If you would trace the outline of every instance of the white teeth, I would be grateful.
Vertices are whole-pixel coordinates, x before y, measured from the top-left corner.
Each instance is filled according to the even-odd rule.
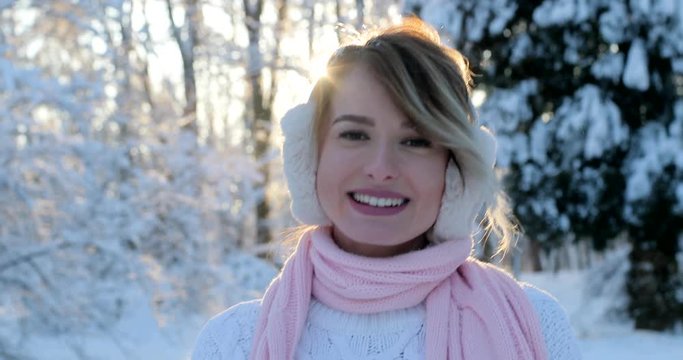
[[[393,207],[402,205],[406,200],[399,198],[380,198],[367,195],[363,194],[359,194],[353,193],[353,198],[357,201],[361,203],[367,204],[371,206],[380,207]]]

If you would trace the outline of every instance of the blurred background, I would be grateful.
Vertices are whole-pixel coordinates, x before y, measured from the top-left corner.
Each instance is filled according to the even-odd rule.
[[[0,359],[188,359],[195,337],[206,319],[237,302],[259,297],[283,261],[282,232],[293,225],[279,155],[279,119],[289,107],[306,100],[314,81],[323,74],[326,60],[341,43],[352,41],[365,29],[395,23],[402,14],[415,14],[438,28],[444,43],[466,54],[476,75],[473,95],[482,122],[493,129],[499,141],[497,166],[525,233],[507,259],[494,259],[523,279],[551,291],[567,309],[586,359],[683,359],[683,0],[477,0],[0,0]],[[479,245],[478,255],[490,260],[491,246]]]

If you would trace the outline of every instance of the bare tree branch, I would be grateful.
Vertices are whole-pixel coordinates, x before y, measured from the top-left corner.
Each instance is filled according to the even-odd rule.
[[[36,258],[52,254],[54,251],[68,247],[74,244],[64,241],[62,242],[46,245],[36,249],[28,251],[25,253],[14,257],[4,261],[0,263],[0,273],[8,269],[21,264],[27,262],[31,261]]]

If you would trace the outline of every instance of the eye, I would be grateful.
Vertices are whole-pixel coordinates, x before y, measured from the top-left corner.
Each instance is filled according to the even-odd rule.
[[[430,148],[432,145],[431,141],[428,140],[424,138],[412,138],[403,141],[403,144],[410,147],[423,148]]]
[[[349,130],[350,131],[345,131],[339,134],[339,138],[351,141],[355,141],[368,140],[369,138],[365,133],[361,131]]]

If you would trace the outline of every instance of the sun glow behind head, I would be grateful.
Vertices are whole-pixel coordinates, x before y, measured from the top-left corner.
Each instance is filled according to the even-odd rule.
[[[321,55],[323,54],[313,57],[309,64],[309,78],[314,85],[320,78],[327,76],[327,63],[330,55]]]

